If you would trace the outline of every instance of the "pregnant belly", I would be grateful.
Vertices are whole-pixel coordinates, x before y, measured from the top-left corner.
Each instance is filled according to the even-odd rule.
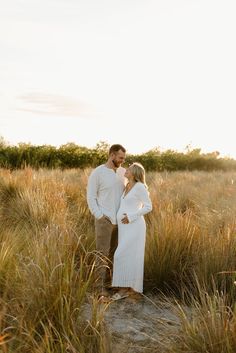
[[[121,210],[123,211],[118,212],[117,215],[117,222],[118,224],[122,224],[121,220],[125,217],[125,213],[129,214],[129,211]],[[130,223],[131,224],[138,224],[142,227],[143,226],[145,226],[145,221],[143,216],[139,216],[139,217]],[[131,212],[130,213],[131,215]]]

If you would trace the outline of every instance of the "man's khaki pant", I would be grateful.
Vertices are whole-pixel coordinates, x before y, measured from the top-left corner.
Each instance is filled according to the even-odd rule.
[[[95,220],[96,247],[97,252],[96,261],[96,280],[95,287],[97,291],[101,291],[105,288],[111,285],[112,274],[113,268],[113,261],[114,253],[117,247],[118,243],[118,229],[117,225],[113,225],[109,220],[104,217],[98,220]]]

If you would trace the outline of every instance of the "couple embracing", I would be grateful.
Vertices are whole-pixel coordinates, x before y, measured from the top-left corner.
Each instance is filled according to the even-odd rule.
[[[93,170],[88,179],[87,192],[87,200],[89,208],[95,219],[96,250],[98,251],[98,255],[96,259],[96,269],[97,277],[95,285],[99,298],[105,300],[109,298],[110,294],[109,289],[115,289],[116,293],[112,295],[112,299],[118,299],[123,298],[133,293],[143,293],[144,258],[146,231],[146,224],[143,215],[152,210],[152,205],[145,180],[145,171],[143,167],[140,163],[133,163],[126,169],[121,166],[125,161],[126,151],[122,145],[116,144],[110,147],[108,159],[106,163],[99,166]]]

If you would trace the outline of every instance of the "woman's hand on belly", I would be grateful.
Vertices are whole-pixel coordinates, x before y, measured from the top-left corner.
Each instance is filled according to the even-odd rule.
[[[128,218],[126,213],[122,215],[124,215],[125,216],[121,219],[121,223],[126,224],[130,223],[129,222]]]

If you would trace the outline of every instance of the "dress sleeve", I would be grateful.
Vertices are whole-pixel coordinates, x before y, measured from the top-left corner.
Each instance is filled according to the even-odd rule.
[[[142,204],[142,208],[137,211],[138,212],[132,213],[127,213],[127,216],[130,223],[134,221],[139,217],[148,213],[152,210],[152,203],[149,196],[149,193],[146,187],[142,184],[141,183],[137,189],[136,194],[136,195]]]
[[[97,171],[95,169],[90,175],[88,180],[87,191],[87,200],[88,206],[91,212],[96,219],[98,219],[102,218],[103,214],[98,205],[97,199],[99,183]]]

